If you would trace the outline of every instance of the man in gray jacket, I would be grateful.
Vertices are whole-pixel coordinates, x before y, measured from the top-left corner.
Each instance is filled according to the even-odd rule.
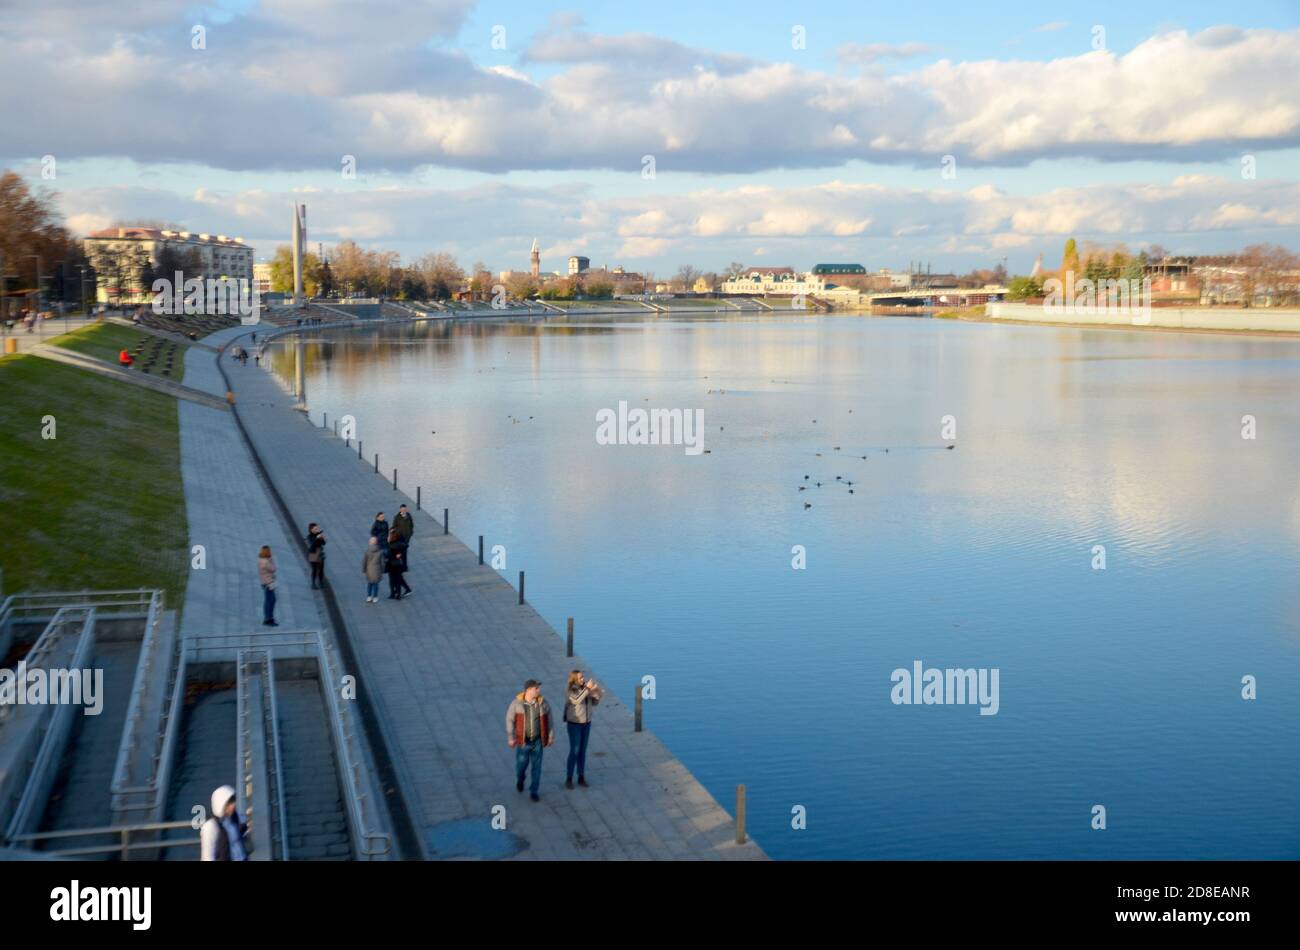
[[[530,797],[533,802],[539,801],[540,774],[544,748],[555,742],[549,703],[540,695],[540,681],[529,679],[507,708],[505,723],[508,745],[516,750],[516,790],[522,792],[526,773],[530,765],[532,769],[530,788]]]

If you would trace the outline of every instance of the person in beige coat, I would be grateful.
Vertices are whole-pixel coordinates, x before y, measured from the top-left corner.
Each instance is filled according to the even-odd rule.
[[[383,553],[379,546],[378,537],[370,536],[361,567],[367,582],[366,603],[377,603],[380,580],[384,572]]]
[[[271,553],[270,547],[263,545],[259,551],[258,562],[259,579],[264,591],[263,609],[264,617],[263,624],[267,626],[279,626],[274,617],[276,601],[277,568]]]

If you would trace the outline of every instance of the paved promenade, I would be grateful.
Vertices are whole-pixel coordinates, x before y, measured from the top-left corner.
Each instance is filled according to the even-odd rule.
[[[298,538],[287,537],[231,414],[183,401],[178,403],[182,475],[191,545],[204,545],[206,569],[190,571],[180,627],[182,636],[242,633],[261,629],[262,593],[256,567],[257,552],[262,544],[269,544],[280,568],[280,583],[277,592],[277,618],[284,629],[321,627],[321,618],[309,584],[309,575],[300,565]],[[224,411],[225,387],[210,349],[192,349],[186,353],[186,376],[188,385],[221,398]],[[238,335],[225,330],[223,336]]]
[[[765,857],[755,844],[735,845],[732,818],[650,732],[634,733],[631,709],[608,691],[596,714],[588,756],[589,789],[563,789],[567,739],[561,723],[555,744],[545,753],[540,804],[514,791],[513,751],[505,745],[505,707],[529,676],[538,678],[558,720],[567,670],[588,665],[579,657],[566,659],[563,639],[529,606],[518,606],[516,590],[423,512],[417,512],[408,581],[416,593],[408,600],[389,602],[384,581],[379,604],[365,604],[360,562],[375,511],[413,503],[336,438],[291,408],[292,398],[268,371],[226,361],[241,418],[273,482],[299,524],[320,521],[329,539],[326,570],[356,654],[360,687],[375,706],[413,821],[428,857],[586,859],[752,859]],[[211,355],[195,352],[187,362],[187,383],[211,391],[225,391],[214,369],[205,378],[199,365]],[[214,462],[204,480],[227,480],[243,464]],[[281,575],[306,572],[301,548],[292,558],[280,554]],[[240,552],[261,536],[262,524],[244,524]],[[491,830],[494,806],[505,806],[506,830]],[[241,333],[237,327],[206,339],[207,344],[225,344]],[[226,496],[209,485],[211,504]],[[202,409],[232,426],[233,417]],[[265,528],[276,528],[267,512]]]

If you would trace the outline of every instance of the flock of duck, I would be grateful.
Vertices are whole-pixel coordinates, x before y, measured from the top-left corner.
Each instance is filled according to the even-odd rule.
[[[803,482],[812,484],[802,484],[798,486],[798,491],[803,492],[811,488],[831,487],[832,483],[819,481],[812,481],[812,475],[806,474],[803,477]],[[847,487],[847,492],[851,495],[855,493],[853,487],[855,483],[841,475],[834,476],[834,483]],[[806,510],[812,508],[812,502],[805,501],[802,507]],[[951,450],[955,448],[955,444],[947,444],[942,447],[946,450]],[[842,452],[842,446],[832,446],[832,452]],[[868,455],[864,454],[858,457],[864,461],[868,460]],[[890,450],[886,447],[882,450],[884,454],[889,454]],[[823,452],[817,452],[815,457],[822,458]],[[812,422],[816,424],[817,420],[813,418]]]

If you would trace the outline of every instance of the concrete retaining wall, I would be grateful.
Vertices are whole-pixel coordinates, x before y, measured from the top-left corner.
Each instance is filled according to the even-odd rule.
[[[1184,329],[1244,330],[1300,333],[1300,310],[1261,308],[1240,309],[1234,308],[1152,308],[1145,310],[1119,310],[1115,308],[1047,307],[1036,303],[990,303],[987,308],[988,316],[995,319],[1076,325],[1104,325],[1149,326]]]

